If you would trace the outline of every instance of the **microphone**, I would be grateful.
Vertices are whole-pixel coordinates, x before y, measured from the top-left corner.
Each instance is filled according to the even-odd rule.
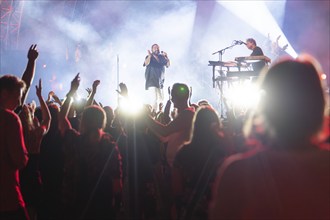
[[[245,44],[246,46],[246,43],[240,40],[234,40],[234,44],[239,45]]]
[[[167,54],[165,53],[164,55],[164,51],[161,51],[161,54],[166,58],[167,58]]]

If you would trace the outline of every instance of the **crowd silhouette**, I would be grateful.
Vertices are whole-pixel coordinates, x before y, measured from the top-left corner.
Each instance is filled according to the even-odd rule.
[[[62,99],[50,90],[46,101],[42,96],[42,79],[34,83],[36,62],[39,55],[36,44],[30,46],[27,56],[28,60],[26,68],[21,78],[7,74],[0,77],[0,220],[19,219],[37,220],[50,219],[111,219],[116,220],[133,219],[139,220],[270,219],[330,219],[330,168],[329,97],[320,76],[322,69],[314,57],[304,54],[295,59],[286,57],[276,60],[269,69],[264,69],[258,79],[260,98],[258,106],[237,117],[227,105],[227,118],[221,119],[206,97],[195,103],[190,102],[193,95],[188,82],[177,82],[169,89],[170,98],[164,106],[160,103],[157,110],[147,104],[138,114],[128,114],[121,104],[130,100],[129,89],[124,82],[119,84],[120,99],[117,106],[105,106],[96,101],[97,95],[97,89],[102,83],[102,79],[96,79],[87,90],[88,96],[80,102],[76,102],[76,92],[80,85],[80,73],[74,75],[67,95]],[[25,102],[30,88],[34,84],[39,104]]]

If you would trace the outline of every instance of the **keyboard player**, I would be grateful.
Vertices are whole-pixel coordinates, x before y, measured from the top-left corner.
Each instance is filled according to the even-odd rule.
[[[246,47],[251,50],[252,50],[252,54],[251,52],[250,56],[264,56],[264,54],[262,50],[257,44],[255,40],[256,39],[250,38],[249,37],[246,41]],[[261,61],[253,62],[252,65],[253,71],[257,72],[257,74],[258,76],[260,72],[266,65],[266,61],[264,60],[259,60]]]

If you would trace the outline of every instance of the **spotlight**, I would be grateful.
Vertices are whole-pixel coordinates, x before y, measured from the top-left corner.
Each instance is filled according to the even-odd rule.
[[[142,111],[143,107],[142,103],[137,99],[135,98],[130,98],[132,99],[127,98],[123,98],[120,102],[119,106],[121,111],[125,114],[130,115],[137,115]]]
[[[74,102],[77,103],[81,102],[81,98],[82,99],[80,95],[79,94],[75,94],[77,95],[74,97]]]
[[[260,97],[257,87],[257,86],[249,81],[245,81],[247,82],[241,83],[240,84],[233,87],[228,90],[228,94],[225,98],[229,101],[227,102],[233,106],[231,107],[238,108],[244,110],[250,109],[255,107],[259,101]]]

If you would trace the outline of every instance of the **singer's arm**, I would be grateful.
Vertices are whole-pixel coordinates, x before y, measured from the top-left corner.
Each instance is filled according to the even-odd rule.
[[[170,61],[166,56],[167,61],[166,65],[167,69],[170,65]]]
[[[148,55],[145,59],[143,66],[148,66],[150,64],[151,56],[152,58],[152,54],[148,49]]]

